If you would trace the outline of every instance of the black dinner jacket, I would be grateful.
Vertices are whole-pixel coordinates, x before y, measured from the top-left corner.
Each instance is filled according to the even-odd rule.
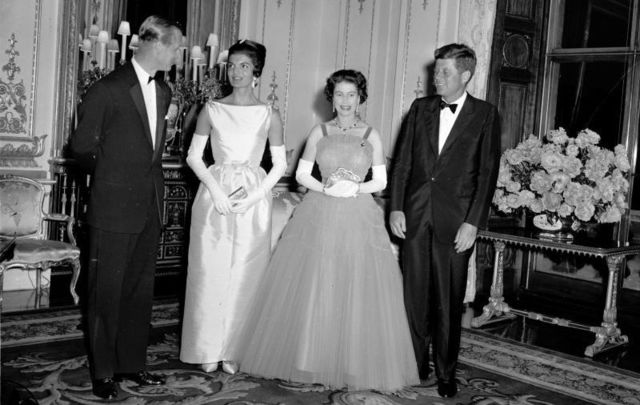
[[[141,232],[148,215],[158,215],[162,224],[162,202],[164,187],[161,158],[166,134],[166,116],[171,98],[171,91],[167,84],[160,80],[156,81],[157,126],[155,148],[153,147],[146,109],[141,88],[132,63],[128,62],[94,84],[90,89],[79,106],[77,127],[70,140],[70,147],[74,156],[83,167],[92,173],[88,214],[88,221],[91,226],[114,232],[133,233]]]
[[[416,99],[409,110],[397,143],[390,188],[392,210],[404,211],[407,223],[407,237],[418,234],[428,221],[432,226],[435,238],[444,243],[452,243],[458,229],[464,221],[481,229],[486,226],[489,210],[497,179],[500,153],[500,121],[497,109],[491,104],[468,95],[440,154],[438,154],[438,142],[440,118],[440,96],[432,96]]]

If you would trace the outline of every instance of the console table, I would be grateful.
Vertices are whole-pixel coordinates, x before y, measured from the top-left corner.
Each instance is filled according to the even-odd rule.
[[[478,239],[487,241],[493,244],[495,251],[495,255],[491,290],[488,304],[483,307],[483,313],[479,316],[472,319],[471,326],[477,328],[487,323],[508,318],[513,318],[514,314],[561,326],[584,330],[592,332],[596,335],[595,342],[585,349],[585,355],[591,357],[600,352],[620,345],[628,343],[628,337],[622,334],[617,325],[617,300],[620,268],[626,256],[640,253],[640,245],[633,245],[611,241],[598,241],[585,238],[576,238],[573,243],[560,242],[537,238],[532,231],[521,228],[500,228],[488,230],[478,230]],[[602,322],[599,326],[591,326],[568,320],[513,308],[503,300],[503,255],[506,245],[513,245],[529,250],[554,251],[606,259],[609,273]]]

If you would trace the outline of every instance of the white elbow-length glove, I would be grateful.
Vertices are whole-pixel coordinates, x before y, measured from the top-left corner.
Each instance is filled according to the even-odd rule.
[[[187,163],[194,172],[198,178],[206,187],[212,199],[214,207],[219,214],[226,215],[230,213],[232,207],[231,202],[226,194],[222,189],[206,166],[202,158],[203,154],[208,138],[208,136],[200,134],[194,134],[187,155]]]
[[[364,183],[361,183],[358,192],[361,193],[372,193],[384,190],[387,184],[387,174],[386,167],[383,163],[382,165],[378,165],[372,166],[372,179]]]
[[[301,185],[307,188],[307,189],[319,192],[323,192],[323,187],[322,183],[315,178],[311,174],[314,162],[308,161],[300,158],[296,172],[296,181]]]
[[[272,163],[272,167],[267,175],[256,189],[249,191],[247,197],[234,203],[231,212],[240,213],[246,212],[247,209],[262,199],[268,196],[273,188],[284,174],[287,167],[285,145],[281,145],[279,146],[271,146],[270,149]]]

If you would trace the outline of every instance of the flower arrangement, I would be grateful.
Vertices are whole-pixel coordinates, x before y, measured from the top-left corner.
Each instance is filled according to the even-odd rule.
[[[89,69],[82,71],[78,80],[78,101],[81,102],[90,87],[96,82],[109,73],[109,70],[99,68],[96,61],[91,61],[92,67]]]
[[[517,214],[528,211],[534,214],[545,214],[550,224],[560,221],[571,222],[571,227],[574,231],[580,229],[585,223],[610,223],[619,222],[628,205],[625,200],[630,186],[625,174],[631,169],[624,145],[617,145],[613,151],[598,146],[601,137],[595,132],[588,129],[580,131],[576,137],[569,137],[563,128],[550,131],[542,140],[533,135],[519,144],[515,148],[506,150],[501,157],[496,190],[492,202],[499,212],[510,214]]]
[[[214,77],[214,75],[205,75],[205,79],[199,82],[182,78],[177,79],[175,82],[168,82],[168,83],[172,90],[173,97],[175,98],[179,105],[190,105],[203,103],[207,101],[211,98],[220,98],[225,92],[225,87],[223,83]]]

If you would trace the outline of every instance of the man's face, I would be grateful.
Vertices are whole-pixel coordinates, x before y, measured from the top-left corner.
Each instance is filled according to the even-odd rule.
[[[464,92],[471,75],[469,71],[460,72],[456,66],[455,59],[437,59],[436,61],[434,75],[434,83],[437,94],[442,96],[445,101],[450,102],[454,101],[461,96]]]
[[[181,37],[174,36],[172,41],[168,44],[165,44],[160,41],[156,42],[156,50],[155,54],[157,63],[158,64],[157,69],[166,71],[170,70],[172,65],[176,63],[178,54],[178,50],[181,43]]]

